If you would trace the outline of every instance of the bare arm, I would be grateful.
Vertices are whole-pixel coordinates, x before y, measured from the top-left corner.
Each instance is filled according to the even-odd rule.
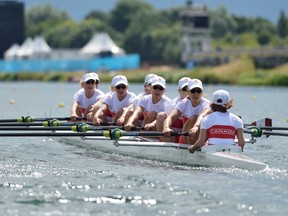
[[[213,112],[213,111],[209,109],[206,109],[202,110],[202,111],[198,117],[195,123],[191,129],[189,131],[189,135],[193,137],[197,135],[195,134],[199,131],[198,130],[200,127],[201,122],[204,117],[209,114]]]
[[[128,120],[125,126],[124,125],[124,129],[129,131],[129,129],[130,131],[132,127],[136,127],[135,126],[133,123],[139,119],[144,110],[145,109],[141,106],[137,105],[132,115],[131,116]]]
[[[70,116],[72,121],[74,121],[80,116],[77,115],[77,111],[78,103],[75,99],[75,101],[73,101],[70,112]]]
[[[98,109],[93,118],[93,124],[96,125],[100,125],[101,122],[103,122],[104,114],[105,116],[105,111],[109,108],[107,104],[103,103],[102,103],[101,107]]]
[[[245,146],[245,141],[243,132],[243,128],[238,128],[237,131],[236,135],[238,140],[238,144],[241,148],[243,152],[244,144]]]
[[[198,140],[196,141],[194,145],[191,145],[188,149],[188,150],[190,153],[194,153],[194,152],[202,147],[205,143],[207,139],[207,129],[201,129],[200,132]]]
[[[169,136],[172,131],[171,127],[174,122],[181,116],[182,112],[177,109],[173,109],[169,115],[167,117],[164,122],[163,131],[163,135],[165,136]]]

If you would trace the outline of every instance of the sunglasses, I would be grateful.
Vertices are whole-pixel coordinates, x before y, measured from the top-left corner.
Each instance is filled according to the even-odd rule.
[[[197,91],[198,94],[202,93],[202,90],[199,88],[193,88],[195,89],[191,89],[190,92],[192,93],[196,93]]]
[[[185,86],[180,90],[186,92],[188,90],[188,86],[189,85]]]
[[[96,81],[91,79],[87,81],[84,83],[89,84],[96,84],[94,83],[98,84],[98,80],[96,80]]]
[[[116,89],[126,89],[126,85],[122,84],[118,85],[117,84]]]
[[[155,90],[158,90],[163,91],[165,89],[163,87],[159,85],[157,85],[153,86],[154,91]]]

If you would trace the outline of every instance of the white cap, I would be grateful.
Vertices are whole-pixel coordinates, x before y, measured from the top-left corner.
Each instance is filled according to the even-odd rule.
[[[81,79],[81,83],[83,83],[89,80],[96,80],[100,81],[98,74],[94,72],[91,72],[84,74]]]
[[[201,88],[199,89],[203,90],[203,87],[202,82],[198,79],[193,79],[189,81],[188,85],[188,89],[191,90],[195,88]]]
[[[213,95],[213,103],[219,105],[225,105],[229,102],[230,98],[229,93],[225,90],[218,90],[214,92]]]
[[[120,75],[116,75],[118,76],[113,77],[111,84],[111,85],[115,87],[120,84],[123,84],[127,86],[128,85],[128,81],[126,77],[127,76]]]
[[[186,77],[181,78],[178,82],[178,89],[182,89],[183,87],[188,86],[188,84],[191,79],[192,78]]]
[[[148,85],[151,84],[153,78],[158,76],[155,74],[149,74],[145,77],[144,84],[144,85]]]
[[[154,77],[152,80],[151,84],[152,86],[159,85],[163,87],[164,88],[166,88],[166,82],[164,78],[160,76],[156,76],[158,77]]]

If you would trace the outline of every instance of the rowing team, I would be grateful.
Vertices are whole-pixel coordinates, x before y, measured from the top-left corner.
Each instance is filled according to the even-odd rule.
[[[205,144],[235,144],[235,138],[237,137],[239,146],[243,149],[245,143],[243,133],[243,122],[239,117],[227,111],[233,105],[228,92],[224,90],[219,90],[214,92],[212,102],[203,97],[203,87],[202,82],[198,79],[191,79],[188,77],[181,78],[178,82],[178,90],[179,96],[171,100],[170,98],[165,95],[166,82],[164,78],[155,74],[149,74],[145,77],[144,86],[144,92],[136,96],[134,93],[128,91],[128,81],[126,77],[122,75],[118,75],[113,78],[111,84],[111,91],[105,94],[98,88],[100,80],[98,74],[91,72],[83,75],[80,81],[81,89],[75,93],[71,110],[71,121],[75,120],[79,117],[86,117],[88,121],[93,121],[94,126],[106,122],[112,122],[120,126],[124,126],[124,129],[128,131],[140,126],[145,130],[152,130],[162,132],[164,136],[159,139],[168,142],[176,142],[188,144],[193,144],[189,149],[190,152],[194,152]],[[173,131],[180,132],[188,132],[189,136],[172,137],[169,133]]]

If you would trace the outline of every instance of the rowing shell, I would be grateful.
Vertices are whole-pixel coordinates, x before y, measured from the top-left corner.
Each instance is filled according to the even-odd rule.
[[[177,164],[194,166],[215,167],[232,167],[251,170],[262,170],[268,168],[268,165],[262,162],[244,155],[241,151],[240,147],[232,145],[211,145],[203,147],[200,151],[195,152],[194,154],[190,154],[187,148],[190,146],[186,144],[180,144],[169,142],[156,142],[154,139],[139,137],[122,136],[119,140],[111,140],[105,137],[81,137],[83,145],[93,146],[97,150],[119,154],[138,158],[142,158],[166,162],[171,162]],[[69,137],[61,138],[59,139],[68,141],[79,142],[79,137]]]

